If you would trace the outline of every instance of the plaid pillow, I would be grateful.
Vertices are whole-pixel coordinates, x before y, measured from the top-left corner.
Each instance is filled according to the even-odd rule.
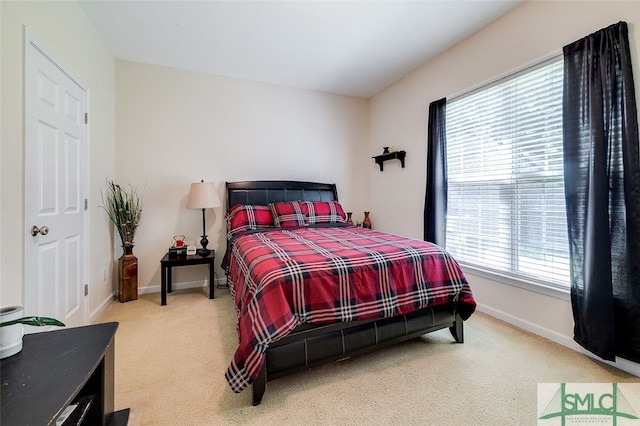
[[[302,202],[294,201],[292,202],[285,202],[271,203],[269,204],[273,217],[274,223],[276,227],[287,228],[307,225],[307,206]]]
[[[307,217],[309,224],[332,223],[346,223],[346,215],[340,203],[336,201],[306,201],[304,202],[299,202],[306,204],[308,212]]]
[[[270,208],[268,206],[256,205],[242,205],[238,204],[230,209],[226,216],[227,226],[227,238],[230,239],[239,233],[248,230],[253,230],[273,227],[273,220]]]

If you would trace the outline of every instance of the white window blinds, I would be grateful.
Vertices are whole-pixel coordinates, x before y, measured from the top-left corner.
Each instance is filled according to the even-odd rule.
[[[562,119],[563,61],[559,57],[487,86],[447,103],[446,119],[448,180],[447,249],[461,262],[487,271],[522,279],[563,287],[569,286],[569,262],[563,178]]]

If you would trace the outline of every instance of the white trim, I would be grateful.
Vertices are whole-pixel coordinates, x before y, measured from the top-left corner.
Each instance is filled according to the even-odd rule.
[[[544,338],[573,350],[583,355],[586,355],[598,361],[636,376],[640,377],[640,364],[624,359],[617,357],[615,362],[603,360],[585,349],[575,342],[572,338],[532,323],[513,316],[502,311],[477,303],[477,310],[490,316],[516,327]]]
[[[557,332],[540,326],[540,325],[527,321],[488,306],[478,303],[477,306],[477,310],[497,319],[521,329],[534,334],[545,338],[561,345],[575,349],[573,340],[568,337]]]
[[[557,287],[539,282],[525,280],[521,278],[517,278],[482,269],[460,262],[461,269],[466,273],[472,274],[498,282],[513,286],[563,300],[570,301],[570,288],[565,288]]]
[[[203,288],[208,290],[208,279],[203,281],[192,281],[188,282],[172,283],[172,290],[181,290],[195,288]],[[138,288],[138,293],[141,294],[161,293],[161,285],[159,284],[157,285],[152,285]],[[226,285],[227,282],[226,277],[215,279],[214,286],[221,286]]]
[[[36,37],[34,33],[25,26],[23,26],[25,41],[25,50],[30,45],[36,49],[57,67],[65,74],[79,87],[84,91],[88,91],[87,86],[64,66],[64,63],[45,47],[43,43]]]
[[[89,323],[95,323],[99,318],[107,309],[110,305],[110,304],[114,302],[115,298],[114,294],[110,294],[110,295],[103,299],[99,306],[98,307],[95,311],[91,313],[89,320]]]
[[[451,102],[457,99],[468,95],[487,86],[492,85],[500,81],[511,77],[529,69],[543,64],[563,55],[562,49],[558,50],[555,50],[540,57],[508,71],[486,80],[480,83],[465,89],[454,94],[446,97],[447,102]]]

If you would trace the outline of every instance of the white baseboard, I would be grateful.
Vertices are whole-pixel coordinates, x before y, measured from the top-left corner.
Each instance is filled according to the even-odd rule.
[[[519,328],[545,338],[554,342],[575,350],[580,346],[574,342],[572,338],[540,326],[532,322],[526,321],[514,316],[487,306],[478,303],[477,310],[502,321]]]
[[[118,295],[114,292],[111,296],[107,296],[100,304],[96,310],[90,314],[89,323],[94,323],[103,312],[104,312],[117,296]]]
[[[199,288],[203,287],[208,288],[208,281],[194,281],[188,282],[172,283],[172,290],[181,290],[193,288]],[[161,293],[161,284],[142,287],[138,287],[138,294]],[[214,283],[215,286],[219,286],[226,285],[226,277],[222,278],[217,278]]]
[[[113,301],[118,299],[118,294],[116,290],[111,296],[104,299],[97,310],[92,313],[88,322],[92,323],[100,316]],[[172,290],[180,290],[194,288],[203,288],[208,289],[208,281],[196,281],[177,283],[172,283]],[[138,294],[161,293],[161,285],[157,285],[147,286],[138,288]],[[226,276],[222,278],[217,278],[214,284],[216,286],[226,286],[227,282]]]
[[[484,305],[478,304],[477,310],[502,321],[552,341],[568,348],[631,374],[640,377],[640,364],[621,358],[616,358],[616,362],[612,362],[601,359],[585,349],[574,341],[571,336],[566,336],[533,323],[521,319],[506,313]]]

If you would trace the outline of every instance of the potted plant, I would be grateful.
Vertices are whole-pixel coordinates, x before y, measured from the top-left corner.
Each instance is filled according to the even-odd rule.
[[[23,306],[10,306],[0,308],[0,359],[4,359],[17,353],[22,350],[22,340],[24,332],[23,325],[38,326],[56,326],[63,327],[66,325],[54,318],[34,316],[23,317]]]
[[[119,286],[119,301],[124,302],[137,299],[137,259],[133,253],[134,241],[135,234],[140,222],[142,211],[141,199],[136,189],[130,185],[127,190],[110,179],[107,183],[107,193],[102,195],[103,206],[120,237],[123,253],[118,262]]]
[[[129,190],[124,189],[121,185],[116,184],[112,179],[107,182],[107,194],[102,196],[103,206],[119,235],[122,243],[122,247],[128,246],[133,247],[135,234],[140,222],[142,210],[141,200],[136,189],[129,184]]]

